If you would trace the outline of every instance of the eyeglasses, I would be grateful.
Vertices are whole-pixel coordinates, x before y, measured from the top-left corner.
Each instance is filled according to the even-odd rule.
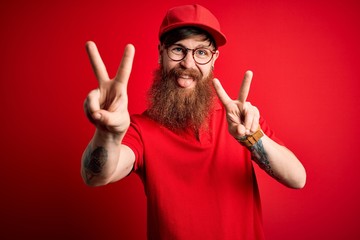
[[[170,59],[174,61],[182,61],[187,55],[188,51],[192,51],[192,55],[195,62],[200,65],[204,65],[210,62],[216,52],[216,51],[201,47],[201,48],[190,49],[178,44],[174,44],[167,48],[167,54]]]

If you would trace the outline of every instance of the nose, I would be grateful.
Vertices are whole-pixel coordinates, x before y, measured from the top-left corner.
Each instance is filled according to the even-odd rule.
[[[194,68],[196,65],[195,61],[192,54],[192,51],[187,51],[185,58],[182,61],[181,59],[180,65],[187,69],[192,68]]]

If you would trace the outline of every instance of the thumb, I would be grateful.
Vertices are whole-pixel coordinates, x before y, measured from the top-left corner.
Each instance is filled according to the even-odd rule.
[[[100,109],[99,111],[97,111],[93,113],[92,114],[92,118],[96,121],[101,121],[103,115],[102,114]]]
[[[108,125],[110,121],[110,112],[101,109],[97,111],[92,114],[93,119],[99,124],[102,125]]]
[[[102,109],[98,111],[94,113],[93,112],[93,117],[96,122],[100,125],[108,127],[115,127],[120,124],[119,120],[123,118],[122,117],[118,115],[120,114],[116,112],[112,112],[105,110]]]

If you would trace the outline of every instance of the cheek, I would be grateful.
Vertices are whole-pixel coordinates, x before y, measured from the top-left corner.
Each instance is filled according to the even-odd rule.
[[[167,73],[176,66],[175,65],[175,64],[164,63],[163,66],[164,71]]]
[[[199,68],[199,70],[202,74],[204,78],[206,78],[210,75],[211,71],[212,67],[211,69],[211,64],[205,66],[203,66]]]
[[[172,69],[177,66],[178,63],[173,61],[169,61],[166,57],[163,58],[162,67],[167,74],[171,69]]]

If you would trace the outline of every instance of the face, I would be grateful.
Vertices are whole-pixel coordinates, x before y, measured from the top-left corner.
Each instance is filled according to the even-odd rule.
[[[210,46],[210,41],[204,41],[204,36],[199,35],[179,41],[175,43],[167,49],[163,46],[159,47],[161,63],[154,76],[154,80],[149,92],[148,98],[149,106],[147,113],[149,117],[170,129],[176,131],[183,131],[189,128],[198,133],[200,129],[206,129],[207,123],[207,118],[211,111],[215,97],[215,92],[211,83],[213,78],[212,68],[218,56],[218,51],[213,51],[214,47]],[[195,54],[197,62],[193,58],[193,51],[184,49],[196,49]],[[214,53],[210,61],[207,61],[212,54],[212,50]],[[206,63],[207,64],[199,64],[196,62]],[[182,54],[187,52],[187,55]],[[175,61],[181,59],[181,61]]]
[[[160,56],[163,69],[164,73],[169,73],[170,70],[177,68],[184,70],[184,73],[177,77],[176,81],[179,88],[188,89],[193,89],[197,83],[196,79],[194,79],[191,75],[186,73],[192,71],[197,73],[204,79],[208,77],[211,72],[215,62],[219,55],[219,52],[216,50],[214,55],[210,62],[203,65],[196,63],[193,57],[193,51],[188,50],[186,55],[184,59],[180,61],[175,61],[169,58],[167,51],[164,46],[160,46]],[[204,48],[209,49],[213,51],[215,49],[211,44],[209,47],[210,41],[204,41],[203,36],[199,35],[195,35],[183,40],[176,42],[175,45],[187,48],[188,49],[193,49]]]

